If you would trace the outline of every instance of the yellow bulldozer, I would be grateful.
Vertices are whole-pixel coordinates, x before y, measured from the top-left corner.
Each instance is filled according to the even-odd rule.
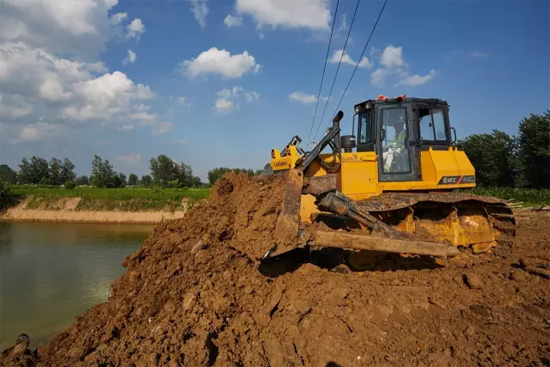
[[[474,195],[467,190],[475,187],[475,170],[465,153],[456,147],[456,130],[450,125],[448,103],[439,99],[408,98],[404,95],[396,98],[380,97],[355,104],[351,135],[342,135],[340,124],[344,113],[339,111],[324,136],[312,150],[307,152],[300,147],[301,140],[297,135],[281,150],[273,149],[267,171],[274,174],[283,173],[287,175],[283,204],[277,222],[275,232],[276,243],[265,252],[264,258],[271,257],[299,247],[347,249],[353,253],[362,252],[391,253],[440,257],[454,256],[459,253],[459,248],[470,248],[474,253],[490,251],[503,234],[515,236],[515,221],[512,211],[503,199]]]

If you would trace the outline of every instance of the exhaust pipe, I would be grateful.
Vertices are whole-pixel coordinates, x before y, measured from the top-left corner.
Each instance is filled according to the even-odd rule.
[[[336,148],[336,152],[341,152],[341,148],[340,127],[340,122],[344,116],[344,112],[340,110],[333,119],[333,128],[339,132],[334,136],[333,140],[333,144]]]

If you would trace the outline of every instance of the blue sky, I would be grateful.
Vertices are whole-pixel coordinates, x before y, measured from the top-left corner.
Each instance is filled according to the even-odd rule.
[[[307,143],[336,0],[118,1],[114,0],[0,1],[0,161],[16,168],[22,156],[70,157],[76,165],[78,174],[88,174],[94,153],[110,160],[119,172],[148,174],[148,159],[163,153],[190,166],[205,181],[207,170],[221,166],[260,168],[269,160],[270,148],[281,148],[296,133]],[[499,129],[515,135],[519,121],[531,113],[543,113],[550,105],[549,2],[543,1],[396,1],[390,0],[341,107],[345,114],[342,130],[350,131],[354,104],[381,94],[442,98],[451,104],[451,122],[460,137]],[[352,32],[340,72],[318,138],[328,123],[369,34],[383,2],[362,0]],[[341,0],[329,60],[342,49],[356,2],[352,0]],[[336,69],[336,63],[328,62],[322,97],[326,97]],[[326,101],[320,99],[321,112]]]

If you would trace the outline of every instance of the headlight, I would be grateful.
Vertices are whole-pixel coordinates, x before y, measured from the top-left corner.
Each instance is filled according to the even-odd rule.
[[[360,106],[356,106],[355,108],[355,112],[358,113],[362,112],[361,111],[361,107]]]
[[[365,109],[369,110],[370,109],[372,108],[372,104],[370,102],[366,102],[368,103],[365,103]]]

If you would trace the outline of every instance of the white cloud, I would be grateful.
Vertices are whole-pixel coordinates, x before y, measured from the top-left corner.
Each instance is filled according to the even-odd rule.
[[[133,63],[135,62],[137,58],[137,54],[131,50],[129,50],[128,49],[126,58],[123,60],[123,64],[125,65],[129,63]]]
[[[191,11],[202,29],[206,26],[205,20],[209,10],[207,6],[207,1],[209,0],[190,0],[191,6]]]
[[[402,56],[402,47],[395,47],[392,45],[388,45],[384,50],[381,57],[380,62],[383,66],[387,68],[396,67],[401,67],[406,65]]]
[[[214,110],[219,113],[228,113],[232,112],[240,107],[238,103],[239,100],[242,100],[243,94],[241,93],[245,90],[241,86],[237,86],[230,89],[225,89],[221,90],[216,94],[217,98],[214,105]],[[253,90],[248,92],[244,92],[244,99],[249,103],[259,99],[259,94]]]
[[[134,130],[135,126],[130,124],[128,125],[124,125],[118,128],[119,131],[129,131]]]
[[[486,58],[488,57],[488,53],[487,52],[477,51],[473,51],[470,53],[470,57],[473,58]]]
[[[115,13],[117,14],[113,14],[110,19],[111,23],[112,24],[116,25],[121,24],[126,18],[127,20],[128,14],[126,13]]]
[[[244,94],[247,102],[251,102],[259,99],[259,94],[257,92],[253,91],[252,92],[248,92]]]
[[[187,143],[187,140],[185,139],[178,139],[180,140],[175,140],[171,142],[171,144],[178,145],[183,145]]]
[[[224,24],[228,27],[232,27],[241,26],[243,21],[242,17],[237,16],[233,16],[229,14],[226,17],[224,20]]]
[[[392,45],[388,45],[381,54],[380,61],[381,67],[375,70],[371,75],[371,84],[378,87],[383,87],[386,83],[388,79],[395,85],[400,85],[417,86],[422,85],[433,79],[437,75],[437,70],[433,69],[426,75],[410,75],[408,63],[405,62],[402,52],[402,47],[396,47]]]
[[[155,124],[158,118],[158,115],[149,113],[144,111],[142,111],[135,113],[131,114],[128,118],[128,120],[135,121],[140,121],[140,124],[144,126],[151,126]]]
[[[335,51],[333,55],[329,61],[332,63],[336,63],[340,62],[340,58],[342,63],[351,65],[355,66],[358,63],[355,61],[346,53],[343,54],[343,50],[340,49]],[[359,63],[358,67],[361,68],[367,68],[369,69],[373,67],[373,65],[369,60],[367,57],[363,57]]]
[[[110,39],[124,36],[124,23],[127,17],[127,13],[117,13],[109,18],[109,13],[118,1],[112,0],[2,0],[1,5],[2,20],[0,24],[0,43],[17,42],[22,42],[29,47],[35,47],[51,53],[61,53],[75,55],[87,60],[97,58],[101,52],[105,50],[105,45]]]
[[[347,16],[345,13],[341,15],[341,18],[340,25],[338,28],[336,32],[337,35],[345,35],[348,29]],[[349,43],[349,40],[348,41]]]
[[[314,30],[329,30],[330,12],[328,5],[328,0],[237,0],[236,5],[237,13],[251,15],[259,28],[265,25],[275,27],[280,26],[284,28],[304,28]]]
[[[382,87],[384,84],[386,78],[393,73],[393,71],[389,69],[383,68],[377,68],[371,75],[371,84],[376,85],[374,86]]]
[[[5,133],[0,137],[3,141],[36,141],[68,135],[75,125],[70,120],[85,122],[84,126],[116,124],[121,122],[129,126],[131,116],[150,109],[144,102],[156,97],[147,85],[136,83],[123,73],[116,71],[108,71],[103,62],[98,61],[100,54],[110,40],[126,41],[129,37],[138,37],[146,29],[140,19],[129,20],[127,13],[112,12],[118,0],[0,0],[2,19],[0,23],[0,119]],[[129,51],[129,62],[135,59]],[[132,129],[123,126],[122,131]]]
[[[0,119],[3,120],[15,120],[21,118],[30,114],[33,110],[33,105],[26,101],[21,95],[16,94],[8,95],[10,94],[4,96],[0,95]]]
[[[235,102],[231,101],[226,98],[218,98],[215,102],[215,110],[220,113],[228,113],[232,112],[235,108]]]
[[[446,61],[451,61],[469,59],[483,59],[488,57],[490,53],[486,52],[477,50],[467,51],[461,48],[453,51],[446,55],[445,58]]]
[[[97,78],[79,82],[74,85],[73,89],[76,95],[76,99],[72,105],[62,109],[62,116],[65,118],[83,121],[90,120],[102,120],[108,122],[111,120],[122,120],[127,117],[133,101],[145,100],[154,98],[154,94],[149,87],[142,84],[136,84],[123,73],[119,71],[111,73],[107,73]]]
[[[248,73],[256,73],[260,70],[261,65],[256,63],[255,58],[246,51],[241,54],[230,55],[230,52],[213,47],[208,50],[201,53],[197,58],[184,61],[181,65],[184,70],[185,75],[191,78],[207,74],[220,74],[227,78],[239,78]]]
[[[309,104],[314,103],[317,101],[317,97],[315,95],[309,94],[304,93],[299,91],[295,91],[289,95],[289,100],[291,100],[299,102],[305,104]],[[329,98],[321,96],[321,98],[320,99],[325,101]]]
[[[178,97],[177,100],[177,102],[181,104],[185,104],[186,102],[186,97],[180,96],[182,97]]]
[[[127,25],[126,30],[127,28],[127,37],[130,38],[139,38],[145,31],[145,27],[143,23],[140,18],[134,18],[131,23]]]
[[[160,122],[156,124],[153,129],[153,134],[157,135],[162,134],[164,134],[169,132],[172,130],[173,124],[172,122]]]
[[[63,91],[63,87],[60,80],[59,75],[52,73],[49,74],[44,76],[43,82],[39,88],[39,96],[44,99],[49,101],[56,102],[66,100],[71,98],[71,93]]]
[[[127,155],[123,155],[117,156],[117,159],[122,162],[129,163],[136,163],[140,161],[141,159],[141,155],[136,153],[134,153]]]
[[[429,73],[423,76],[416,74],[418,75],[407,76],[402,79],[399,83],[405,85],[416,86],[424,84],[431,80],[437,73],[436,69],[432,69]]]
[[[46,123],[46,122],[39,121],[35,123],[27,125],[22,128],[18,137],[17,141],[32,142],[49,139],[56,136],[61,131],[61,127],[58,125]]]

